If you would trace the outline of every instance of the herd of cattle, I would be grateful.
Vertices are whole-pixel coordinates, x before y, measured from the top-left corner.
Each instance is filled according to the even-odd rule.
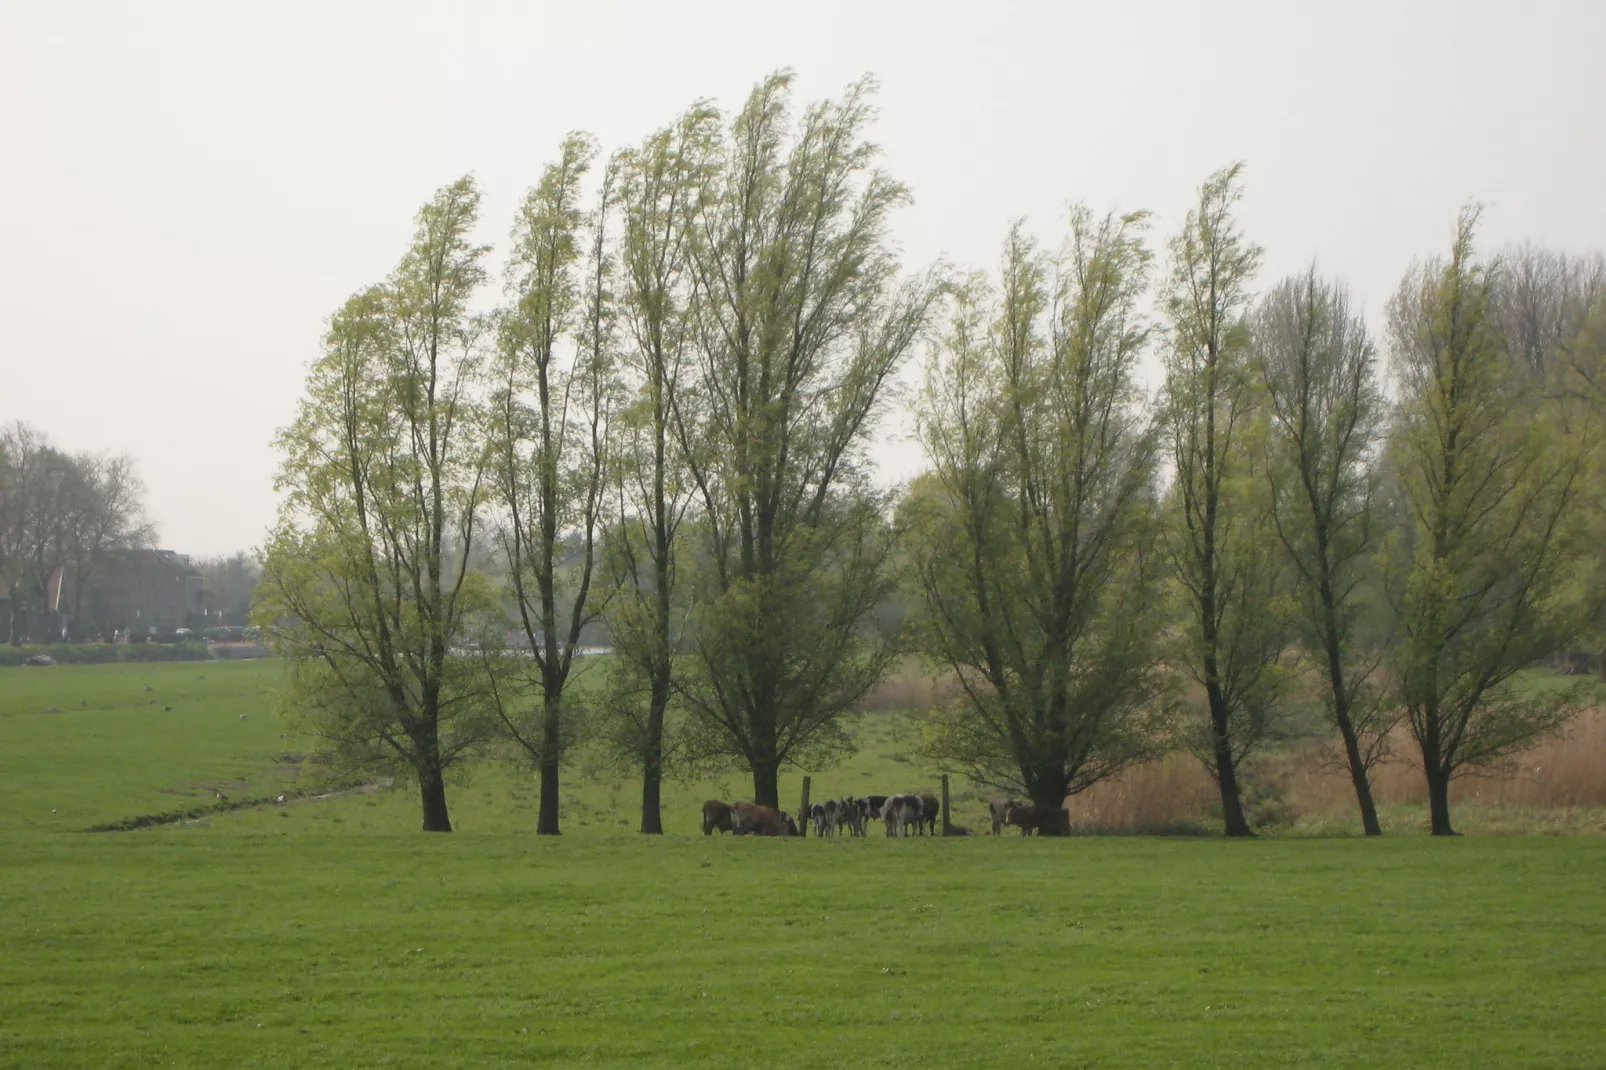
[[[868,821],[881,820],[887,836],[937,835],[941,804],[935,795],[928,793],[885,796],[847,797],[813,804],[804,818],[813,827],[818,838],[837,836],[844,827],[853,837],[865,836]],[[710,835],[717,830],[738,835],[777,836],[797,836],[801,833],[797,821],[789,812],[753,803],[707,800],[702,807],[704,835]],[[1069,813],[1063,808],[1056,810],[1004,799],[993,799],[988,803],[993,835],[999,835],[1006,826],[1018,827],[1023,837],[1036,833],[1062,834],[1069,833]],[[971,829],[949,824],[943,835],[970,836]]]

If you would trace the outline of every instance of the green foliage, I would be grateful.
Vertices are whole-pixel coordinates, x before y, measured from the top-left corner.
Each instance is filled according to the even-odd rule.
[[[751,766],[758,799],[772,804],[780,766],[838,748],[837,719],[889,665],[894,648],[868,624],[890,584],[885,567],[890,540],[880,496],[871,488],[864,452],[891,378],[919,336],[937,294],[929,277],[899,282],[897,257],[886,232],[890,213],[907,198],[903,187],[873,167],[876,149],[864,136],[871,114],[868,80],[806,111],[795,138],[787,137],[791,74],[781,72],[756,87],[722,145],[722,163],[692,222],[690,267],[698,295],[695,385],[676,427],[702,506],[694,587],[698,609],[679,692],[704,729],[707,745]]]
[[[1364,632],[1366,609],[1378,603],[1372,558],[1380,525],[1373,509],[1381,478],[1377,447],[1387,410],[1377,379],[1375,353],[1362,319],[1351,313],[1348,295],[1340,286],[1318,280],[1313,267],[1303,276],[1285,280],[1261,301],[1254,320],[1255,354],[1271,415],[1268,439],[1272,516],[1281,545],[1293,567],[1299,610],[1297,617],[1306,660],[1326,681],[1322,705],[1340,734],[1365,825],[1371,834],[1381,834],[1368,784],[1368,770],[1384,754],[1398,716],[1376,674],[1385,646],[1384,637]]]
[[[1392,446],[1397,463],[1398,524],[1383,548],[1384,576],[1401,635],[1392,663],[1399,698],[1419,747],[1435,805],[1435,831],[1449,833],[1447,782],[1464,769],[1496,762],[1519,746],[1560,727],[1575,708],[1564,700],[1522,696],[1509,686],[1515,674],[1585,630],[1599,605],[1599,573],[1593,525],[1600,507],[1590,482],[1598,438],[1592,427],[1564,425],[1565,411],[1534,390],[1534,381],[1506,358],[1491,308],[1497,267],[1476,261],[1473,242],[1479,212],[1462,213],[1449,261],[1426,263],[1409,273],[1389,307],[1390,331],[1402,389],[1401,411]]]
[[[912,487],[899,515],[908,532],[907,567],[925,605],[914,634],[924,654],[959,678],[961,695],[937,716],[925,753],[966,769],[972,778],[1049,806],[1156,752],[1166,701],[1159,640],[1164,623],[1154,495],[1156,448],[1132,377],[1149,332],[1138,311],[1151,256],[1142,241],[1143,215],[1102,218],[1077,207],[1064,254],[1051,264],[1016,225],[1007,241],[998,297],[978,278],[957,289],[951,326],[930,366],[919,412],[921,436],[934,469]]]
[[[682,532],[694,505],[696,485],[685,453],[701,436],[681,433],[689,417],[684,399],[692,371],[691,347],[695,336],[695,294],[687,262],[691,254],[690,225],[711,195],[720,141],[720,117],[712,108],[699,104],[622,159],[621,196],[625,224],[621,252],[620,316],[624,326],[619,362],[629,397],[612,424],[613,482],[618,518],[606,533],[606,573],[613,588],[606,621],[617,660],[602,728],[619,760],[641,767],[643,775],[643,832],[662,830],[658,798],[664,773],[696,757],[686,751],[682,709],[674,701],[674,657],[688,609],[686,588],[681,582]]]
[[[469,178],[443,188],[420,212],[413,244],[386,284],[353,296],[332,320],[323,357],[312,366],[295,423],[279,437],[283,458],[276,486],[286,497],[268,544],[255,616],[293,666],[286,701],[303,726],[330,741],[335,755],[355,770],[397,762],[415,775],[421,787],[426,829],[449,829],[442,778],[444,769],[486,738],[486,689],[474,661],[449,655],[479,633],[493,600],[485,577],[468,566],[482,501],[484,452],[471,434],[478,416],[473,389],[481,324],[467,309],[484,276],[484,248],[470,243],[480,196]]]
[[[1283,281],[1260,302],[1255,319],[1255,358],[1264,383],[1272,419],[1269,445],[1278,537],[1296,567],[1304,638],[1311,651],[1324,652],[1329,627],[1343,646],[1353,635],[1364,607],[1366,568],[1379,531],[1372,509],[1381,473],[1376,461],[1387,410],[1378,380],[1375,353],[1362,319],[1352,312],[1348,295],[1339,285],[1319,280],[1313,271]],[[1326,622],[1324,594],[1335,598],[1333,622]]]
[[[1237,797],[1236,766],[1272,731],[1288,676],[1280,658],[1289,640],[1284,578],[1279,558],[1266,552],[1275,539],[1271,505],[1261,464],[1267,417],[1256,387],[1248,321],[1249,283],[1262,251],[1243,237],[1231,212],[1241,196],[1240,164],[1214,175],[1200,190],[1198,204],[1171,245],[1171,271],[1164,297],[1170,327],[1162,423],[1176,472],[1168,496],[1165,540],[1182,621],[1176,658],[1203,693],[1202,710],[1184,739],[1221,782],[1228,830],[1247,834]]]
[[[506,565],[508,616],[523,638],[521,655],[487,657],[483,663],[491,672],[493,705],[508,736],[542,772],[541,833],[558,834],[558,780],[565,752],[584,729],[584,705],[564,700],[582,631],[600,617],[593,591],[597,546],[606,495],[610,421],[614,406],[614,258],[609,251],[608,226],[616,195],[617,165],[606,168],[593,211],[584,211],[582,185],[597,151],[589,135],[571,133],[524,202],[515,223],[508,285],[510,303],[498,313],[498,354],[491,370],[492,390],[487,441],[501,554]]]

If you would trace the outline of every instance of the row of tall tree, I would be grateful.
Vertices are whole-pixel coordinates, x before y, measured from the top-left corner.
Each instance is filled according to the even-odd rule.
[[[148,542],[149,530],[143,519],[143,489],[129,457],[66,452],[53,445],[42,431],[19,421],[0,429],[0,595],[7,607],[0,624],[6,642],[19,646],[28,634],[40,640],[51,623],[63,617],[78,638],[94,623],[83,618],[82,598],[114,552]]]
[[[1601,328],[1606,325],[1606,274],[1598,258],[1581,260],[1530,249],[1482,262],[1474,251],[1475,209],[1460,217],[1449,256],[1412,267],[1387,307],[1388,340],[1397,398],[1387,399],[1375,344],[1342,284],[1309,271],[1252,294],[1260,253],[1234,219],[1241,172],[1234,166],[1209,180],[1168,252],[1156,323],[1142,316],[1150,266],[1142,215],[1097,217],[1076,209],[1063,251],[1047,257],[1018,228],[1009,236],[998,280],[976,277],[961,286],[917,411],[932,470],[915,485],[902,512],[923,607],[915,645],[953,672],[964,697],[942,715],[929,752],[1048,805],[1181,743],[1215,775],[1227,834],[1250,835],[1241,786],[1244,763],[1315,689],[1340,743],[1366,833],[1381,834],[1369,778],[1402,721],[1419,751],[1435,833],[1450,834],[1449,784],[1463,770],[1488,767],[1561,724],[1575,710],[1568,694],[1537,697],[1514,687],[1516,673],[1588,633],[1601,609]],[[1134,386],[1139,356],[1152,345],[1164,362],[1164,387],[1152,402]]]
[[[1146,216],[1073,211],[1065,245],[1050,255],[1019,225],[1010,232],[997,278],[904,272],[887,230],[906,189],[876,168],[867,82],[793,117],[786,72],[762,82],[734,117],[699,103],[670,126],[602,163],[590,137],[571,135],[517,211],[498,305],[485,311],[490,249],[474,242],[480,192],[465,177],[422,208],[412,244],[389,279],[351,298],[333,318],[295,423],[281,435],[283,509],[268,546],[258,612],[292,660],[290,703],[348,764],[408,767],[420,786],[425,830],[449,830],[446,771],[488,746],[510,747],[540,772],[539,832],[557,834],[562,760],[586,726],[642,771],[642,831],[661,832],[660,787],[667,769],[710,761],[748,768],[757,801],[776,806],[782,768],[823,764],[852,746],[841,719],[907,650],[922,652],[959,685],[926,741],[930,753],[1057,810],[1066,795],[1182,744],[1216,775],[1229,834],[1249,834],[1240,783],[1245,761],[1318,680],[1370,833],[1379,830],[1367,775],[1402,718],[1419,747],[1437,832],[1449,832],[1448,782],[1558,724],[1569,708],[1514,691],[1513,674],[1589,628],[1600,599],[1596,488],[1606,302],[1599,264],[1527,250],[1504,262],[1476,258],[1474,212],[1462,217],[1449,258],[1413,267],[1388,309],[1396,398],[1383,388],[1376,346],[1342,286],[1312,271],[1254,293],[1261,252],[1239,229],[1237,167],[1207,181],[1156,278]],[[931,467],[900,499],[875,485],[867,446],[903,365],[928,340],[931,359],[914,411]],[[605,688],[574,689],[583,634],[600,621],[612,636]],[[1166,375],[1158,398],[1138,388],[1139,363],[1158,353]]]
[[[730,122],[702,104],[634,149],[613,155],[589,185],[598,150],[586,135],[570,136],[516,214],[499,308],[474,311],[489,276],[486,248],[473,242],[480,193],[467,177],[441,191],[420,213],[413,244],[387,282],[355,296],[336,314],[296,422],[282,437],[284,510],[267,548],[262,614],[295,664],[292,701],[351,763],[401,761],[418,777],[426,830],[450,829],[443,779],[448,766],[495,738],[508,740],[541,771],[540,832],[557,833],[560,765],[578,722],[570,688],[583,629],[606,613],[617,657],[606,700],[613,742],[644,765],[643,830],[659,831],[658,790],[668,753],[744,762],[759,800],[775,805],[782,767],[822,760],[848,746],[839,718],[878,680],[898,648],[890,631],[865,627],[892,587],[890,500],[873,486],[864,448],[895,371],[920,337],[941,292],[935,275],[901,278],[886,226],[906,190],[873,167],[867,83],[807,110],[794,130],[786,73],[766,80]],[[692,730],[670,736],[664,729],[672,702],[686,710]]]

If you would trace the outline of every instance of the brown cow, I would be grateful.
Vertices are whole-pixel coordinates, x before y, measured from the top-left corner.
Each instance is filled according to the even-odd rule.
[[[733,832],[738,835],[787,836],[791,834],[788,819],[777,809],[746,802],[737,802],[732,808],[732,816]]]
[[[1035,832],[1062,835],[1069,835],[1069,814],[1066,808],[1053,809],[1034,805],[1014,804],[1009,806],[1003,824],[1019,827],[1023,836],[1028,836]]]
[[[730,804],[719,800],[708,800],[702,805],[703,825],[703,831],[705,835],[710,835],[716,829],[730,833],[733,829],[732,820],[732,808]]]

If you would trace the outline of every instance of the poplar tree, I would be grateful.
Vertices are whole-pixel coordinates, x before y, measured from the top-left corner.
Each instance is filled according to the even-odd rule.
[[[500,313],[489,446],[502,549],[513,616],[529,658],[492,657],[495,705],[507,733],[539,768],[540,788],[537,834],[559,835],[560,767],[574,736],[579,711],[565,705],[583,629],[601,615],[593,581],[604,511],[614,353],[613,263],[607,229],[614,198],[616,170],[608,166],[591,212],[583,209],[583,183],[597,152],[589,135],[571,134],[522,204],[515,223],[507,286],[510,302]]]
[[[1140,312],[1151,257],[1142,240],[1144,214],[1097,217],[1075,208],[1065,254],[1055,262],[1041,256],[1017,225],[1008,238],[996,297],[980,278],[958,290],[951,324],[930,367],[918,414],[921,438],[932,467],[906,501],[902,516],[912,539],[906,555],[924,605],[916,645],[959,680],[962,695],[940,718],[924,749],[934,758],[960,763],[976,781],[1026,796],[1052,814],[1072,795],[1158,752],[1165,693],[1159,638],[1165,623],[1156,521],[1156,440],[1133,378],[1150,332]]]
[[[1384,578],[1400,637],[1389,664],[1428,787],[1432,834],[1452,835],[1449,786],[1462,772],[1492,765],[1564,724],[1575,708],[1568,695],[1536,697],[1513,686],[1516,673],[1561,648],[1586,628],[1600,604],[1589,518],[1600,504],[1589,495],[1599,429],[1590,421],[1568,425],[1562,408],[1545,397],[1538,380],[1508,356],[1494,311],[1500,265],[1480,262],[1473,246],[1479,210],[1467,209],[1460,215],[1449,257],[1419,265],[1408,273],[1388,307],[1388,324],[1402,400],[1393,443],[1401,525],[1383,546]]]
[[[1319,279],[1313,269],[1279,284],[1263,300],[1254,318],[1254,347],[1271,414],[1270,431],[1272,502],[1278,537],[1296,574],[1300,625],[1306,650],[1325,678],[1326,712],[1339,733],[1366,836],[1381,834],[1368,771],[1382,755],[1393,723],[1376,675],[1382,651],[1381,638],[1362,635],[1369,570],[1381,530],[1374,506],[1379,490],[1379,458],[1386,408],[1377,377],[1375,352],[1364,323],[1341,286]]]
[[[719,138],[719,113],[705,105],[696,105],[673,126],[658,132],[622,159],[620,196],[623,221],[620,260],[619,309],[622,322],[619,365],[629,392],[614,423],[613,486],[617,519],[608,529],[606,561],[615,590],[606,614],[614,655],[608,687],[608,733],[617,753],[642,769],[641,833],[662,833],[661,784],[682,740],[667,727],[674,682],[674,655],[685,610],[680,557],[683,529],[695,503],[695,487],[681,445],[693,441],[676,433],[679,425],[699,419],[683,389],[691,374],[694,312],[687,229],[706,196]]]
[[[283,459],[275,485],[285,499],[268,543],[256,614],[291,667],[285,703],[347,769],[399,764],[418,782],[425,831],[451,831],[445,788],[445,772],[486,738],[489,725],[482,673],[456,651],[479,632],[492,600],[483,579],[467,565],[477,539],[484,498],[484,458],[477,411],[482,323],[468,308],[484,278],[485,247],[472,243],[480,193],[467,177],[444,188],[419,212],[413,244],[386,283],[353,296],[332,319],[322,356],[311,368],[295,422],[278,438]]]
[[[1250,360],[1249,287],[1262,250],[1244,237],[1232,212],[1241,195],[1241,165],[1233,165],[1205,182],[1180,234],[1170,243],[1171,267],[1163,301],[1171,330],[1164,356],[1166,375],[1162,421],[1175,472],[1169,495],[1166,547],[1181,594],[1184,622],[1180,660],[1204,697],[1205,724],[1186,738],[1218,783],[1227,836],[1253,835],[1241,801],[1240,764],[1265,737],[1282,681],[1278,663],[1286,638],[1274,606],[1280,584],[1276,557],[1265,552],[1274,541],[1262,479],[1254,467],[1256,424],[1262,419]]]
[[[883,675],[897,648],[873,626],[876,608],[891,593],[889,505],[871,484],[864,448],[887,401],[889,384],[926,324],[937,289],[926,276],[904,281],[886,229],[893,210],[908,198],[903,186],[873,167],[877,149],[863,137],[872,115],[868,80],[806,111],[794,135],[789,137],[790,72],[780,73],[759,84],[731,125],[716,174],[693,223],[690,265],[697,292],[695,426],[681,425],[683,449],[700,502],[695,630],[679,692],[706,735],[707,749],[744,763],[752,772],[756,802],[778,805],[778,775],[785,764],[828,758],[845,744],[839,718]]]

